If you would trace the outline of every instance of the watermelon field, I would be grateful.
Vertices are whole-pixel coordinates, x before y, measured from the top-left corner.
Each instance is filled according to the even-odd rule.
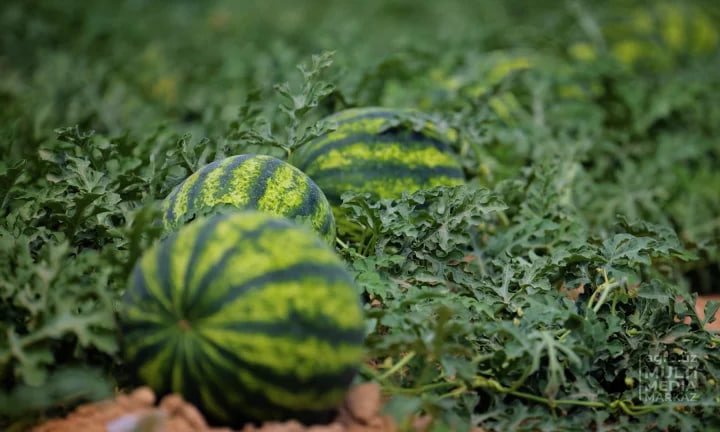
[[[145,399],[144,411],[117,419],[56,430],[174,431],[167,418],[153,412],[156,394],[162,409],[181,399],[210,425],[248,431],[267,422],[293,421],[288,431],[301,431],[299,423],[335,431],[720,431],[720,3],[714,0],[368,1],[354,2],[268,0],[146,1],[4,0],[0,5],[0,431],[27,431],[97,401]],[[366,402],[381,409],[351,426],[342,419]]]

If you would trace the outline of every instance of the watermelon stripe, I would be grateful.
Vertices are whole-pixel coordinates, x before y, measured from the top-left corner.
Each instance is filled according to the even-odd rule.
[[[185,183],[180,183],[173,189],[171,193],[168,197],[166,202],[168,202],[166,211],[165,215],[165,219],[169,221],[174,221],[177,216],[175,213],[175,208],[177,200],[178,195],[180,191],[183,187]]]
[[[179,352],[177,340],[172,345],[172,351],[170,355],[170,361],[163,362],[170,368],[173,363],[172,359],[177,359],[179,356]],[[163,386],[165,388],[172,389],[172,373],[161,373],[162,379],[165,383]],[[167,371],[170,372],[171,370]],[[177,339],[177,337],[174,338]]]
[[[231,353],[229,357],[218,348],[218,344],[207,344],[201,352],[207,359],[206,362],[212,364],[217,364],[217,372],[221,375],[222,379],[216,382],[221,388],[226,387],[226,383],[232,383],[237,388],[243,388],[243,396],[237,399],[243,399],[249,402],[254,406],[260,406],[271,407],[276,404],[268,397],[266,391],[267,383],[257,380],[254,375],[253,371],[238,367],[237,363]],[[228,400],[224,405],[232,412],[233,406],[232,401]],[[263,413],[263,409],[259,409],[255,412]],[[243,371],[238,374],[237,371]]]
[[[157,343],[155,344],[146,346],[138,349],[134,356],[133,361],[134,364],[141,365],[140,374],[147,370],[148,366],[155,366],[158,368],[152,370],[148,375],[143,377],[147,382],[151,383],[152,387],[158,389],[160,393],[166,393],[171,387],[171,374],[165,372],[171,363],[170,361],[164,361],[163,353],[172,360],[176,354],[174,345],[168,354],[168,343]]]
[[[188,384],[188,391],[182,396],[188,401],[194,404],[207,414],[210,409],[214,415],[222,419],[224,423],[230,422],[230,414],[223,409],[220,409],[220,404],[215,397],[219,395],[235,394],[226,392],[228,384],[232,388],[237,388],[233,381],[227,379],[218,381],[215,378],[216,367],[209,368],[207,365],[212,365],[211,360],[206,358],[203,352],[203,345],[195,340],[195,346],[188,352],[187,363],[190,375],[187,379]],[[214,383],[216,382],[225,383],[226,390],[216,389]],[[197,377],[202,377],[200,383]]]
[[[201,388],[207,388],[208,390],[198,405],[216,414],[216,416],[225,419],[226,424],[234,413],[240,408],[245,412],[255,418],[262,418],[268,415],[266,410],[259,409],[259,407],[273,406],[272,402],[260,391],[249,389],[239,378],[236,370],[229,366],[225,367],[222,363],[218,363],[215,358],[208,356],[207,351],[200,349],[197,365],[202,373],[196,376],[207,377],[203,382],[199,383]],[[224,395],[228,394],[227,388],[243,389],[242,393],[233,391],[233,396],[243,402],[234,404],[222,403],[216,399],[216,395]],[[213,365],[212,369],[209,365]]]
[[[334,345],[340,345],[352,341],[362,342],[365,330],[356,328],[352,329],[343,329],[331,324],[335,318],[321,315],[312,319],[303,316],[296,311],[291,311],[288,319],[284,321],[262,322],[245,322],[241,321],[224,323],[216,326],[209,325],[205,328],[218,328],[228,330],[236,330],[245,333],[259,333],[267,335],[289,337],[299,340],[303,340],[314,337],[322,337],[322,340]]]
[[[215,230],[218,224],[227,220],[227,216],[223,217],[219,217],[213,218],[200,229],[196,236],[195,240],[186,269],[184,279],[184,285],[185,289],[182,290],[182,298],[183,310],[180,312],[185,316],[187,316],[190,310],[190,305],[188,301],[188,297],[190,290],[187,288],[191,286],[191,280],[195,273],[197,262],[207,243],[215,233]]]
[[[175,326],[168,326],[167,322],[173,322],[176,320],[169,320],[152,327],[144,333],[132,333],[129,329],[123,333],[123,338],[127,345],[133,347],[127,351],[131,354],[132,359],[137,356],[141,349],[145,349],[152,346],[161,345],[157,348],[163,348],[167,346],[167,340],[173,337],[173,333],[175,330]]]
[[[295,208],[289,217],[306,216],[310,216],[318,204],[319,198],[319,189],[312,180],[307,182],[306,189],[303,194],[303,200],[299,206]]]
[[[132,315],[133,321],[151,322],[161,323],[168,319],[167,318],[172,316],[161,303],[157,302],[154,298],[148,298],[145,300],[140,300],[135,293],[134,293],[124,295],[124,301],[129,302],[133,302],[133,305],[126,308],[127,314]],[[143,304],[135,304],[139,302]]]
[[[354,173],[368,166],[396,163],[410,167],[430,167],[445,166],[458,167],[458,163],[454,156],[448,152],[442,152],[434,147],[428,146],[410,148],[404,144],[395,142],[376,145],[363,142],[358,142],[347,146],[340,150],[332,150],[317,157],[308,168],[314,173],[334,168],[342,168]]]
[[[227,389],[232,388],[236,389],[243,388],[232,373],[226,371],[212,358],[208,357],[206,353],[200,350],[196,364],[199,370],[198,377],[205,377],[201,383],[193,382],[193,384],[201,389],[201,396],[200,400],[194,400],[188,396],[187,400],[193,403],[205,412],[205,414],[211,416],[225,424],[231,423],[233,409],[218,398],[223,398],[224,394],[239,397],[240,394],[244,395],[249,392],[244,388],[242,393],[238,392],[228,392]],[[242,407],[243,411],[247,412],[248,408],[252,408],[253,404],[247,403],[247,399],[243,398],[242,403],[237,404],[237,408]]]
[[[181,357],[182,369],[181,382],[184,382],[183,391],[179,392],[186,398],[195,400],[199,399],[199,394],[197,391],[198,385],[193,385],[194,377],[202,375],[197,375],[197,371],[193,371],[192,368],[197,362],[194,358],[201,348],[192,335],[188,335],[188,337],[183,338],[185,346]]]
[[[172,305],[174,304],[173,300],[174,286],[171,276],[171,270],[172,264],[170,255],[178,237],[176,232],[167,239],[167,246],[158,249],[156,257],[157,273],[159,277],[160,286],[170,303],[170,307],[174,309]]]
[[[216,413],[216,417],[220,418],[222,423],[226,424],[230,421],[230,413],[236,414],[240,406],[247,417],[245,418],[251,420],[268,419],[291,418],[304,423],[315,423],[321,418],[320,422],[327,422],[334,416],[335,412],[324,407],[322,411],[315,411],[309,412],[302,407],[295,405],[279,407],[276,402],[271,400],[262,392],[248,390],[244,383],[237,380],[236,374],[226,368],[221,369],[218,379],[216,374],[208,374],[214,370],[207,368],[202,376],[212,376],[212,380],[203,381],[204,399],[200,402],[195,402],[196,406],[200,407],[203,411]],[[209,402],[213,395],[226,394],[229,386],[236,388],[245,388],[243,393],[245,397],[232,402],[226,400],[224,404],[216,402]],[[355,374],[338,378],[350,383]],[[313,400],[311,395],[308,399]]]
[[[158,328],[165,325],[169,321],[174,318],[171,317],[170,320],[151,320],[148,318],[142,321],[137,320],[132,322],[127,323],[123,325],[123,331],[125,334],[125,339],[131,339],[132,334],[142,334],[146,335],[150,333],[158,331]]]
[[[251,290],[262,286],[269,283],[292,281],[300,281],[305,277],[321,274],[323,278],[329,281],[347,281],[350,285],[352,281],[345,270],[335,264],[319,264],[307,262],[301,262],[285,268],[271,271],[237,285],[231,286],[225,296],[218,299],[213,302],[206,311],[207,315],[211,315],[220,311],[222,307],[236,300]]]
[[[186,381],[191,384],[195,381],[197,381],[198,377],[202,377],[207,376],[202,373],[203,353],[203,345],[201,340],[193,334],[192,345],[189,349],[188,356],[186,360],[187,364],[187,368],[189,375]],[[201,385],[192,385],[192,389],[188,389],[186,393],[189,398],[200,400],[201,394],[202,383],[198,383]]]
[[[337,373],[330,373],[314,375],[308,379],[304,380],[292,374],[283,374],[262,365],[248,362],[222,346],[209,339],[205,339],[205,342],[213,347],[225,361],[233,366],[236,370],[241,369],[247,371],[254,377],[268,385],[271,383],[282,383],[283,388],[289,392],[296,393],[301,393],[306,392],[308,388],[312,388],[313,393],[322,393],[336,389],[339,378],[348,375],[354,375],[355,371],[355,365],[343,369]]]
[[[230,259],[241,252],[246,246],[245,241],[251,241],[257,239],[264,233],[270,231],[281,231],[288,228],[287,223],[283,220],[274,219],[269,221],[264,222],[254,229],[243,232],[243,242],[226,250],[218,261],[204,274],[197,287],[186,286],[184,290],[190,290],[191,299],[185,305],[186,311],[194,311],[195,313],[188,312],[187,319],[195,319],[201,317],[197,315],[204,312],[197,303],[199,299],[203,294],[207,295],[206,291],[215,280],[224,273]]]
[[[128,326],[123,325],[123,329],[128,328],[127,332],[123,334],[123,340],[132,341],[136,347],[153,345],[164,338],[171,337],[178,320],[176,316],[173,316],[168,319],[164,319],[160,321],[149,319],[142,311],[135,308],[135,312],[142,314],[136,317],[132,322],[137,324],[139,328],[143,328],[143,323],[147,324],[147,331],[137,338],[140,333],[135,333],[130,331]],[[174,324],[168,327],[168,323]],[[155,326],[151,325],[156,322]]]
[[[158,261],[157,256],[159,252],[159,248],[155,247],[147,254],[147,259],[142,260],[140,263],[140,270],[142,271],[146,286],[148,291],[155,301],[161,305],[162,309],[166,310],[168,315],[172,316],[174,312],[173,313],[172,299],[167,297],[166,291],[162,288],[157,267]]]
[[[216,189],[216,198],[220,199],[222,197],[228,194],[231,187],[231,181],[236,170],[246,161],[252,157],[252,155],[240,155],[232,157],[232,162],[226,167],[220,180],[221,188]]]
[[[178,393],[182,393],[184,385],[181,381],[183,372],[183,359],[185,358],[184,343],[185,338],[176,336],[173,339],[173,345],[176,352],[172,357],[173,361],[169,362],[170,366],[170,388],[177,389]]]
[[[145,276],[139,264],[139,262],[134,268],[132,276],[132,280],[135,288],[134,290],[127,290],[124,297],[129,300],[131,297],[135,304],[140,304],[144,306],[156,305],[157,307],[156,313],[160,313],[165,317],[170,317],[172,312],[161,303],[149,290]]]
[[[274,171],[268,182],[262,197],[258,201],[258,208],[269,213],[283,213],[290,214],[304,199],[302,192],[306,189],[306,185],[309,180],[307,176],[294,167],[285,163],[281,163]]]
[[[414,131],[408,134],[383,134],[355,133],[338,140],[323,138],[327,141],[319,140],[308,145],[314,150],[306,156],[305,155],[297,166],[302,170],[306,171],[318,157],[332,150],[338,150],[353,144],[360,142],[364,142],[371,146],[389,143],[398,143],[406,145],[410,148],[417,148],[428,144],[443,152],[449,152],[449,147],[445,143],[437,139],[424,135],[419,132]],[[311,175],[312,179],[317,181],[315,177]]]
[[[193,213],[196,207],[196,203],[198,196],[203,188],[205,187],[205,182],[209,173],[213,170],[219,167],[225,160],[217,160],[207,165],[197,172],[197,181],[195,181],[190,189],[187,193],[188,195],[187,214]]]
[[[322,180],[328,178],[343,178],[346,182],[349,178],[358,177],[365,181],[380,178],[411,178],[421,182],[430,177],[442,176],[454,179],[463,179],[463,173],[459,168],[446,166],[430,167],[409,167],[405,165],[393,163],[387,163],[379,166],[373,166],[372,170],[362,171],[362,167],[357,173],[347,173],[347,169],[335,168],[324,170],[315,175],[316,178]],[[367,161],[376,165],[378,161]]]
[[[257,178],[255,183],[250,192],[250,202],[258,202],[265,193],[268,184],[268,180],[273,176],[275,172],[283,163],[282,161],[272,158],[272,159],[265,161],[260,171],[260,174]]]
[[[179,330],[177,338],[178,353],[176,357],[172,388],[175,392],[185,395],[189,395],[196,386],[192,386],[192,376],[189,370],[189,358],[195,351],[192,346],[194,339],[190,331]]]
[[[332,228],[332,224],[334,221],[332,216],[330,213],[326,212],[324,216],[324,221],[322,226],[320,230],[323,236],[328,234],[330,233]]]
[[[163,350],[167,348],[167,342],[161,343],[146,344],[138,347],[132,352],[133,362],[140,364],[145,364],[156,358]],[[155,329],[156,333],[158,331],[157,326]]]
[[[175,242],[171,244],[170,257],[170,262],[168,266],[169,275],[172,287],[178,287],[172,289],[172,309],[176,314],[183,310],[183,297],[184,277],[187,269],[190,256],[190,251],[192,250],[199,226],[200,225],[190,225],[189,229],[185,235],[177,236]]]
[[[211,334],[220,337],[224,334],[221,328],[214,327],[226,322],[280,322],[289,321],[293,311],[308,319],[313,319],[320,314],[325,313],[333,319],[325,324],[347,329],[352,328],[362,319],[360,309],[351,307],[356,301],[356,293],[344,289],[347,282],[342,280],[331,283],[324,281],[324,277],[316,275],[299,280],[292,280],[269,283],[261,289],[249,292],[234,302],[227,304],[221,311],[211,315],[204,316],[202,320],[203,328],[210,330]],[[297,300],[302,290],[307,293]],[[246,341],[251,342],[255,339],[251,335]],[[337,311],[347,310],[346,312],[338,315]],[[303,326],[302,321],[297,321],[296,325]],[[312,289],[303,289],[304,286],[313,287]],[[249,308],[250,303],[257,306]]]
[[[185,308],[188,312],[186,316],[188,319],[193,321],[202,317],[205,313],[197,303],[203,295],[207,295],[207,289],[218,277],[222,275],[230,260],[238,253],[237,249],[244,246],[232,247],[226,250],[221,257],[203,276],[196,287],[185,287],[186,291],[190,290],[188,295],[190,296],[189,301],[185,304]]]

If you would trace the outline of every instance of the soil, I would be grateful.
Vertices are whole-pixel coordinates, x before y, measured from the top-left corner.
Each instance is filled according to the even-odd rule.
[[[228,428],[213,428],[208,425],[200,412],[192,405],[186,402],[177,394],[167,395],[156,406],[156,397],[150,388],[142,387],[127,395],[118,395],[114,400],[84,405],[80,407],[63,419],[54,419],[34,428],[30,432],[221,432],[234,432]],[[295,421],[266,423],[259,426],[247,425],[239,432],[393,432],[397,429],[392,419],[380,414],[381,398],[379,385],[373,383],[367,383],[351,388],[334,422],[326,425],[305,426]]]
[[[699,296],[696,305],[696,309],[700,317],[704,319],[704,309],[705,305],[708,301],[713,300],[720,301],[720,294],[716,294],[714,295],[707,295]],[[706,329],[716,331],[720,331],[720,309],[715,315],[716,319],[713,323],[706,324]]]

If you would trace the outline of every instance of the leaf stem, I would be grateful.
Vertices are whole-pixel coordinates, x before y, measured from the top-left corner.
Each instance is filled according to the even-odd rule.
[[[451,391],[440,396],[439,395],[439,399],[443,399],[451,397],[457,397],[459,396],[467,390],[467,388],[464,384]]]
[[[597,401],[590,401],[566,399],[555,400],[525,392],[518,391],[505,387],[496,380],[479,376],[475,376],[474,386],[477,387],[489,389],[519,397],[548,405],[552,409],[560,405],[582,406],[596,408],[604,408],[614,410],[619,408],[628,415],[637,416],[649,413],[658,409],[667,408],[669,405],[646,405],[636,406],[631,401],[621,400],[616,400],[608,403]]]
[[[410,351],[399,361],[392,367],[384,373],[377,378],[380,380],[384,380],[398,371],[410,361],[413,359],[416,354],[415,351]]]
[[[607,274],[607,270],[603,268],[602,270],[603,274],[604,282],[596,288],[596,289],[592,294],[588,302],[586,309],[585,317],[587,318],[589,314],[590,309],[597,313],[605,302],[612,289],[620,285],[619,283],[614,281],[610,281]],[[595,303],[595,300],[599,292],[601,292],[600,297]]]
[[[342,248],[343,249],[347,249],[350,247],[345,243],[340,239],[341,238],[336,237],[336,241]]]

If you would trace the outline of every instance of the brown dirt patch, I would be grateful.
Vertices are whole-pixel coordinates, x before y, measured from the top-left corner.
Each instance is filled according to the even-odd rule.
[[[715,300],[720,301],[720,295],[706,295],[704,296],[699,296],[697,300],[696,307],[697,312],[700,317],[704,319],[704,308],[706,303],[711,300]],[[712,323],[707,324],[706,327],[707,330],[720,331],[720,310],[715,314],[716,320]]]
[[[156,406],[156,397],[149,388],[143,387],[129,394],[118,395],[114,400],[84,405],[79,407],[65,418],[51,420],[36,427],[30,432],[222,432],[234,432],[228,428],[214,428],[209,426],[199,411],[176,394],[166,396]],[[379,385],[373,383],[367,383],[352,388],[348,393],[335,421],[327,425],[305,426],[295,421],[266,423],[261,426],[247,425],[240,431],[245,432],[394,432],[397,428],[390,417],[381,415],[381,398]]]

